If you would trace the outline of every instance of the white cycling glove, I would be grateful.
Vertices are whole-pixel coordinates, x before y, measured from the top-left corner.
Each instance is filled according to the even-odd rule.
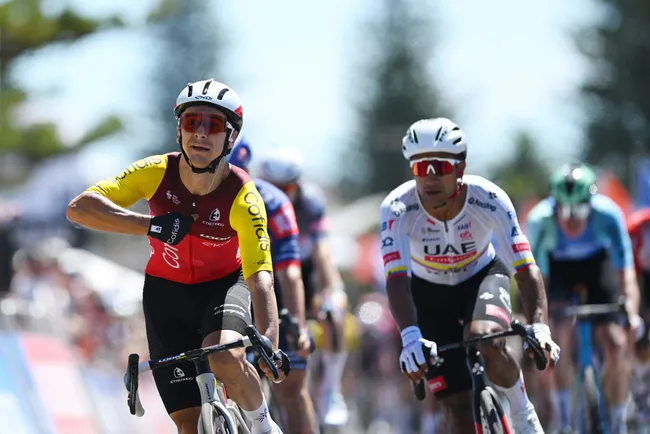
[[[632,315],[629,320],[630,326],[635,332],[635,341],[640,341],[644,337],[646,330],[646,325],[643,319],[638,315]]]
[[[560,358],[560,348],[552,339],[550,329],[548,325],[543,323],[533,323],[531,327],[533,335],[537,340],[542,348],[548,351],[551,360],[554,364],[558,362]],[[528,349],[528,345],[527,342],[524,342],[524,350]]]
[[[435,342],[430,341],[423,339],[420,329],[414,325],[401,330],[401,335],[403,347],[400,357],[400,367],[403,373],[414,373],[418,371],[420,366],[425,365],[427,361],[424,350],[425,346],[429,348],[430,358],[435,358],[437,355],[437,346]]]

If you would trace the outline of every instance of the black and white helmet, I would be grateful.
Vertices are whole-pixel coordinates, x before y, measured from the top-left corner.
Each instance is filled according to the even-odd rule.
[[[240,99],[236,92],[226,85],[213,79],[207,79],[188,84],[179,94],[174,105],[174,114],[177,121],[185,109],[193,105],[200,104],[206,104],[213,105],[223,111],[226,115],[229,122],[236,131],[240,132],[243,124],[243,107]]]
[[[453,122],[446,118],[433,118],[429,119],[420,120],[411,125],[408,130],[402,141],[402,150],[404,157],[408,160],[417,155],[435,152],[441,152],[465,156],[467,151],[467,141],[465,133]]]

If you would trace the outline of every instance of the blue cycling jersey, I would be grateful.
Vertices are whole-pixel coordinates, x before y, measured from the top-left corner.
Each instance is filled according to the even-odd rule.
[[[300,265],[299,231],[295,211],[287,195],[278,188],[266,181],[259,179],[254,179],[254,183],[262,198],[266,207],[268,222],[268,230],[271,241],[271,252],[274,270],[277,270],[287,266],[292,263]]]
[[[298,197],[294,203],[300,234],[300,244],[301,260],[306,261],[310,260],[312,256],[314,247],[319,240],[327,236],[328,230],[328,221],[326,215],[324,194],[320,188],[314,185],[306,183],[301,183],[298,190]]]
[[[548,277],[550,270],[550,259],[562,261],[577,261],[589,258],[600,251],[605,250],[609,252],[613,267],[618,270],[628,267],[632,267],[634,263],[632,245],[627,230],[624,216],[620,208],[609,198],[600,194],[596,194],[589,199],[592,210],[588,218],[587,227],[577,238],[568,238],[558,226],[555,214],[555,200],[550,196],[537,204],[530,212],[527,217],[527,233],[533,254],[543,275]]]

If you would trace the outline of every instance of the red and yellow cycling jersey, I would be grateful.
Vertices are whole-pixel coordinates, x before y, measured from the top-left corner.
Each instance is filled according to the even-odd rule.
[[[187,215],[198,215],[187,236],[175,247],[150,237],[151,256],[145,270],[147,274],[181,283],[191,284],[218,279],[234,272],[241,267],[245,278],[261,270],[272,271],[270,241],[267,229],[267,218],[264,203],[253,182],[245,171],[232,166],[229,174],[215,190],[205,195],[196,195],[189,192],[182,183],[179,172],[180,152],[147,157],[132,164],[118,176],[99,182],[87,190],[100,194],[118,205],[126,208],[143,198],[147,200],[151,214],[155,216],[174,211]]]

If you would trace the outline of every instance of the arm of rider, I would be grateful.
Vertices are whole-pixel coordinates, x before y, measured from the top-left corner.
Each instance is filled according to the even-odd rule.
[[[273,286],[273,277],[270,271],[264,270],[260,270],[245,278],[251,294],[251,296],[256,326],[260,332],[271,340],[274,349],[278,348],[278,317],[277,304]]]
[[[639,315],[640,307],[640,291],[638,285],[634,263],[634,259],[632,242],[628,233],[623,213],[618,207],[614,207],[609,215],[610,219],[607,226],[611,241],[611,258],[613,267],[618,270],[619,284],[620,291],[625,298],[626,307],[630,322],[630,326],[636,336],[636,339],[640,339],[644,333],[645,324]]]
[[[66,213],[66,217],[72,222],[93,230],[116,233],[136,235],[147,235],[151,222],[152,216],[136,213],[128,210],[116,204],[109,199],[97,193],[90,191],[85,191],[73,199],[68,206]]]
[[[423,345],[428,345],[432,356],[436,355],[437,349],[436,344],[432,342],[424,340],[420,329],[417,325],[417,316],[410,289],[410,278],[406,275],[400,275],[386,280],[386,289],[390,310],[400,330],[403,348],[400,358],[400,367],[402,371],[411,381],[418,383],[422,380],[424,375],[428,370],[428,364],[425,357],[423,349]]]
[[[283,306],[288,309],[291,314],[297,321],[301,332],[297,342],[298,352],[306,357],[309,353],[310,345],[306,322],[304,288],[300,264],[292,262],[287,265],[276,270],[274,274],[280,285],[282,296]]]
[[[273,277],[270,271],[264,270],[260,270],[249,276],[246,281],[250,291],[255,319],[256,327],[262,334],[270,339],[274,349],[278,348],[278,331],[279,323],[275,293],[273,287]],[[274,379],[273,374],[269,366],[261,358],[259,361],[259,367],[269,379],[277,383],[282,381],[287,377],[282,370],[282,358],[279,357],[279,351],[275,351],[273,358],[278,368],[279,379]]]
[[[517,215],[511,200],[503,190],[495,186],[495,191],[493,201],[496,207],[496,211],[486,214],[492,218],[495,236],[498,242],[499,252],[514,273],[524,310],[535,337],[543,348],[549,353],[550,367],[553,368],[560,358],[560,347],[552,340],[550,329],[548,325],[548,314],[547,299],[542,275],[535,261],[528,238],[524,235],[518,222]],[[539,240],[534,236],[534,244],[539,244]],[[528,347],[525,343],[524,348]]]
[[[386,282],[386,291],[390,309],[400,331],[403,347],[399,361],[400,368],[405,375],[417,384],[422,380],[424,373],[428,371],[428,365],[424,352],[424,346],[428,347],[431,357],[435,357],[437,353],[437,347],[435,343],[424,339],[417,322],[417,314],[412,295],[410,278],[408,272],[410,261],[409,229],[412,225],[405,221],[403,214],[397,215],[392,211],[392,205],[396,199],[391,194],[381,203],[381,250],[384,266]]]
[[[626,309],[629,315],[630,327],[634,332],[636,340],[640,339],[644,333],[645,325],[639,314],[640,310],[640,293],[635,268],[629,266],[618,271],[619,281],[622,294],[625,298]]]
[[[331,247],[328,237],[322,236],[316,241],[313,249],[312,258],[318,281],[318,287],[320,290],[322,309],[327,309],[335,312],[335,307],[342,308],[342,306],[335,306],[337,292],[343,288],[343,284],[342,279],[337,269],[332,260]]]
[[[141,199],[150,199],[158,188],[166,169],[167,156],[151,156],[132,164],[119,176],[101,181],[87,189],[71,201],[66,211],[66,216],[70,221],[93,230],[134,235],[148,235],[172,245],[180,243],[189,230],[191,224],[197,216],[184,216],[177,212],[173,212],[158,216],[153,216],[136,213],[126,209]]]
[[[539,269],[536,265],[532,265],[521,270],[514,275],[521,297],[521,302],[529,324],[539,323],[548,324],[547,312],[548,312],[544,280]]]

